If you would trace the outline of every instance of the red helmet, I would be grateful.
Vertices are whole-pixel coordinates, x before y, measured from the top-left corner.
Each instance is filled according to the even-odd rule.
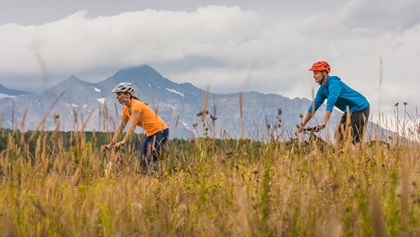
[[[319,61],[315,62],[309,70],[310,71],[327,71],[327,73],[330,73],[331,69],[329,64],[327,63],[329,62],[323,61]]]

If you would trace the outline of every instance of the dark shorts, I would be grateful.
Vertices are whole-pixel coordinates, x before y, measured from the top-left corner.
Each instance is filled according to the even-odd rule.
[[[169,135],[169,130],[168,128],[154,134],[150,136],[146,137],[143,143],[142,151],[140,157],[140,164],[145,168],[154,161],[157,161],[161,153],[165,143],[167,142]]]
[[[363,133],[368,122],[368,120],[370,112],[370,106],[368,106],[368,107],[362,110],[356,111],[350,114],[350,120],[349,122],[351,130],[352,139],[352,143],[359,143],[361,142],[363,137]],[[340,126],[339,130],[340,140],[344,140],[345,136],[344,135],[347,130],[347,124],[346,122],[348,113],[344,113],[342,117],[341,118],[339,126]]]

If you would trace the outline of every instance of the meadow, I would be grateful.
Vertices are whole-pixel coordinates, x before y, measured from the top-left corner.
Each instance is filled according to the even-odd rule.
[[[138,151],[131,143],[122,150],[105,152],[99,148],[103,144],[95,132],[88,137],[85,132],[71,132],[68,138],[59,131],[50,132],[36,131],[26,135],[16,130],[8,131],[0,129],[0,138],[6,141],[0,153],[0,236],[420,236],[420,151],[418,141],[420,130],[411,130],[413,139],[394,139],[387,147],[378,142],[366,147],[355,153],[351,144],[338,151],[329,146],[321,150],[313,145],[309,151],[302,149],[305,143],[299,140],[291,147],[276,134],[280,128],[266,130],[264,142],[245,139],[217,139],[211,136],[211,124],[204,115],[202,124],[196,129],[203,129],[203,136],[192,140],[174,139],[167,144],[165,153],[159,163],[159,175],[145,175],[138,172]],[[104,172],[109,161],[114,161],[112,168]],[[122,165],[115,162],[116,157],[122,157]]]

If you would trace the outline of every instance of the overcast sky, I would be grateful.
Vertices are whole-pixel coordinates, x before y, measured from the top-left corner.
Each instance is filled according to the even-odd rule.
[[[264,93],[275,93],[291,98],[300,97],[311,99],[313,88],[318,89],[308,69],[314,61],[327,60],[332,66],[331,75],[337,75],[346,83],[366,96],[370,102],[372,116],[381,113],[392,115],[395,111],[395,103],[400,102],[400,112],[405,101],[410,114],[418,120],[415,107],[420,105],[419,81],[420,51],[420,0],[384,0],[380,1],[358,0],[313,1],[309,0],[280,1],[276,0],[263,1],[243,0],[238,1],[220,0],[209,1],[201,0],[170,1],[132,0],[125,1],[107,0],[69,0],[18,0],[8,1],[0,0],[0,83],[9,88],[35,92],[56,84],[72,75],[86,81],[99,82],[123,68],[145,64],[150,65],[165,77],[177,83],[188,82],[204,90],[208,84],[213,93],[228,93],[242,91],[258,91]]]

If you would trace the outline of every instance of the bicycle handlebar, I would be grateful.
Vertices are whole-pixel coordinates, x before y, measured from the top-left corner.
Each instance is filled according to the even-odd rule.
[[[106,151],[110,150],[114,150],[115,151],[119,150],[123,148],[123,146],[116,147],[115,145],[111,146],[112,147],[108,147],[105,145],[101,147],[103,148],[102,149]]]
[[[318,129],[318,126],[316,126],[312,127],[303,128],[298,132],[318,132],[322,129]]]
[[[303,131],[315,132],[319,132],[320,128],[319,130],[317,126],[315,126],[313,127],[303,128]]]

